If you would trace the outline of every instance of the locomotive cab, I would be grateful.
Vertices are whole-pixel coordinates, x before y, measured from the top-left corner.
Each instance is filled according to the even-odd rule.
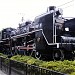
[[[36,17],[34,21],[36,29],[39,31],[35,32],[36,43],[36,47],[37,51],[39,51],[41,54],[44,53],[48,55],[48,53],[52,53],[50,55],[52,54],[53,50],[52,49],[56,47],[57,48],[58,47],[59,49],[59,44],[61,40],[61,36],[63,35],[64,29],[64,20],[61,15],[62,15],[60,11],[55,9],[57,8],[53,6],[51,6],[51,8],[50,6],[48,10],[47,8],[47,12],[41,15]]]

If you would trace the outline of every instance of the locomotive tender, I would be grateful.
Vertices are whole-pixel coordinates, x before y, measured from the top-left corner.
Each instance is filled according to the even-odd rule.
[[[50,6],[47,10],[47,12],[39,16],[35,17],[34,22],[29,22],[31,21],[24,22],[20,24],[19,25],[18,29],[13,29],[9,28],[3,29],[1,33],[0,34],[0,48],[2,51],[3,52],[7,54],[12,54],[12,55],[16,53],[16,54],[20,52],[20,51],[25,55],[30,55],[35,57],[36,58],[40,59],[43,58],[41,59],[47,58],[55,60],[72,59],[74,58],[75,42],[75,20],[74,18],[69,20],[64,20],[66,19],[62,17],[62,10],[58,9],[57,10],[55,6]]]

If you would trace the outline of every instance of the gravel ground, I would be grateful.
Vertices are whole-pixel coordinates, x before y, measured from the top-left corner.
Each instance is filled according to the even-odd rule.
[[[0,75],[8,75],[6,74],[0,70]]]

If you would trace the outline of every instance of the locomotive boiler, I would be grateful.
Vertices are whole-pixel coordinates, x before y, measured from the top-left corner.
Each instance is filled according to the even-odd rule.
[[[57,60],[70,59],[74,59],[75,42],[75,20],[74,18],[69,20],[66,20],[66,19],[62,17],[62,10],[60,9],[58,9],[54,6],[50,6],[47,10],[47,12],[43,14],[36,17],[35,18],[33,22],[29,22],[21,23],[19,28],[18,26],[18,30],[16,29],[15,35],[11,36],[11,34],[9,39],[5,38],[1,39],[0,45],[2,49],[3,50],[13,55],[16,54],[17,54],[21,53],[25,55],[29,55],[33,56],[38,59],[48,59]]]

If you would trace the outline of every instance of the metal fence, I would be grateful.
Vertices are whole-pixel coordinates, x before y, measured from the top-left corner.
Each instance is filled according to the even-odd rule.
[[[0,69],[8,75],[67,75],[59,72],[53,71],[43,68],[39,68],[38,66],[30,65],[23,63],[15,61],[8,59],[0,57]]]

